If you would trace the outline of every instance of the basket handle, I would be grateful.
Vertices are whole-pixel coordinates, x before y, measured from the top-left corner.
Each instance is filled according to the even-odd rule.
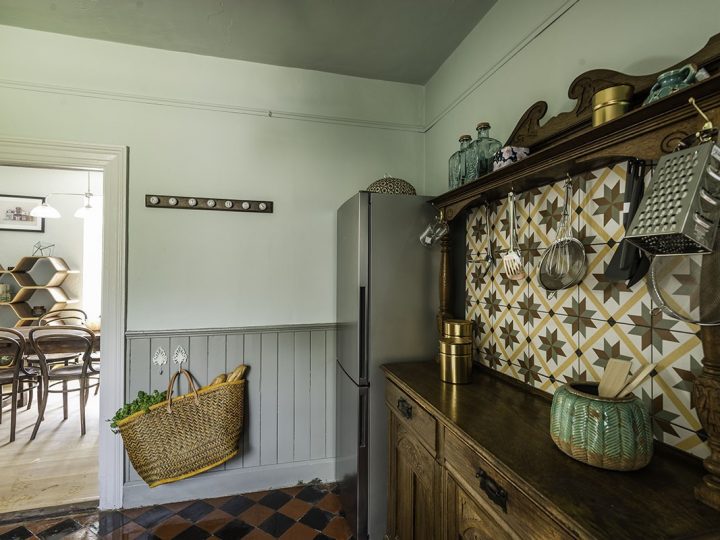
[[[173,396],[173,391],[177,377],[181,374],[184,374],[188,381],[190,388],[194,394],[197,403],[199,399],[197,390],[193,380],[189,373],[185,369],[181,369],[174,373],[170,380],[167,392],[167,409],[168,413],[172,413],[172,408],[171,408]]]

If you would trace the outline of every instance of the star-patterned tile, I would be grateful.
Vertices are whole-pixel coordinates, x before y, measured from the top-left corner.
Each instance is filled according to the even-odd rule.
[[[624,234],[622,217],[628,162],[618,164],[573,176],[572,219],[574,233],[585,245],[588,267],[585,277],[578,286],[550,294],[539,285],[537,275],[542,255],[554,239],[564,200],[563,181],[516,194],[518,237],[528,275],[524,281],[510,281],[504,274],[499,249],[508,249],[509,226],[506,199],[490,202],[489,228],[481,208],[472,211],[467,222],[468,261],[466,279],[466,316],[476,322],[479,331],[474,345],[476,361],[552,395],[560,385],[573,380],[598,381],[609,358],[625,358],[631,361],[633,372],[649,362],[655,365],[650,377],[634,392],[651,412],[656,439],[703,458],[709,452],[692,402],[692,383],[701,371],[703,354],[698,326],[678,320],[659,310],[650,295],[644,278],[631,288],[625,283],[612,282],[604,274]],[[697,270],[689,258],[680,258],[671,270],[668,285],[672,301],[697,310],[701,293],[697,281]],[[499,265],[480,278],[482,258],[489,245],[494,247]]]
[[[582,380],[599,382],[609,359],[625,360],[631,362],[631,373],[635,373],[643,367],[652,363],[652,352],[651,347],[647,345],[643,346],[641,337],[632,334],[633,326],[619,323],[611,324],[605,321],[595,321],[591,319],[579,319],[577,329],[580,356],[579,375]],[[652,396],[652,378],[647,378],[634,393],[641,398],[643,391],[648,397]],[[648,410],[650,413],[650,403],[648,402]]]
[[[466,310],[466,319],[472,321],[475,327],[474,342],[474,348],[476,359],[479,360],[480,353],[494,338],[494,316],[486,309],[478,303],[472,303]]]
[[[562,289],[557,291],[547,291],[541,284],[538,277],[542,260],[547,250],[543,249],[538,251],[537,255],[533,256],[532,252],[527,252],[528,264],[529,269],[528,274],[528,282],[527,293],[533,303],[538,305],[538,310],[546,312],[560,312],[562,308],[571,306],[576,299],[578,294],[578,285],[574,285],[566,289]]]
[[[507,361],[513,363],[518,363],[518,359],[527,352],[528,342],[528,334],[526,326],[522,320],[517,310],[507,307],[505,307],[496,318],[494,325],[494,337],[495,343],[502,358]]]
[[[662,351],[653,351],[657,373],[653,378],[653,383],[658,390],[658,395],[662,395],[662,400],[653,403],[654,407],[653,414],[662,414],[673,424],[695,431],[702,427],[698,419],[692,400],[692,384],[694,380],[702,371],[703,350],[701,340],[697,335],[677,332],[663,332]],[[657,334],[655,328],[652,333]]]
[[[471,262],[466,265],[466,290],[470,301],[484,302],[491,291],[493,286],[492,280],[495,267],[484,261],[479,262]]]
[[[528,278],[520,279],[510,279],[505,271],[504,265],[500,259],[493,269],[492,278],[492,291],[499,302],[500,306],[514,306],[517,302],[528,289]],[[529,275],[531,270],[530,264],[531,258],[527,252],[521,252],[524,267],[527,275]],[[486,303],[488,301],[486,296]]]
[[[486,210],[489,219],[491,216],[491,210],[487,209],[483,206],[479,206],[469,211],[466,223],[466,230],[472,232],[466,236],[466,250],[468,262],[472,261],[476,261],[483,258],[488,250],[491,234],[491,223],[486,222]]]
[[[672,424],[654,414],[652,418],[653,422],[653,432],[656,439],[684,451],[703,459],[710,457],[710,450],[706,442],[707,438],[703,431],[695,432]]]
[[[565,317],[548,314],[541,319],[541,323],[529,328],[529,352],[541,366],[541,373],[547,377],[552,377],[557,380],[563,379],[572,372],[572,368],[577,368],[578,348],[572,321]]]
[[[592,172],[593,178],[582,182],[577,192],[577,199],[576,210],[579,215],[579,229],[582,234],[579,239],[585,243],[607,243],[611,241],[618,242],[623,238],[625,232],[622,221],[622,217],[627,170],[627,161],[610,167],[602,168]]]
[[[533,189],[524,193],[522,198],[525,204],[522,206],[523,224],[521,228],[523,250],[536,252],[541,249],[548,248],[556,239],[562,217],[566,207],[564,183],[563,181]],[[571,187],[571,196],[567,206],[572,235],[577,236],[577,216],[575,198]]]
[[[612,319],[616,321],[637,324],[650,327],[652,323],[651,311],[651,300],[645,280],[642,280],[629,289],[625,282],[612,282],[605,274],[617,245],[606,244],[599,247],[597,252],[588,254],[588,267],[586,276],[579,288],[579,297],[587,298],[590,309],[595,311],[594,318],[606,320]]]

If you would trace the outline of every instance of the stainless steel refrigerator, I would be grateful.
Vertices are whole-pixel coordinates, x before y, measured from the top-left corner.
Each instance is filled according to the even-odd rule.
[[[436,213],[424,197],[360,192],[341,206],[337,214],[337,348],[336,429],[337,477],[340,482],[340,495],[348,520],[356,539],[383,539],[386,523],[387,459],[387,415],[384,403],[384,378],[380,366],[386,363],[430,359],[435,355],[438,335],[435,326],[438,279],[438,252],[420,245],[419,236]]]

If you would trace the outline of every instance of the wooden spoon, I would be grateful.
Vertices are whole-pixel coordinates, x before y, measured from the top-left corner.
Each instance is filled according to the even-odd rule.
[[[615,397],[626,385],[627,378],[631,365],[630,361],[615,359],[610,359],[607,364],[598,387],[598,395],[601,397]]]
[[[646,378],[654,368],[654,364],[647,364],[641,368],[623,388],[619,392],[616,396],[618,398],[622,398],[628,395],[640,385]]]

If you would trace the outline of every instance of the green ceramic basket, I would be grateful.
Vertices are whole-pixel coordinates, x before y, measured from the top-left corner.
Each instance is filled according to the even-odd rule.
[[[652,458],[653,450],[653,439],[649,414],[639,398],[631,394],[623,398],[598,398],[598,383],[587,383],[571,382],[557,390],[552,401],[550,433],[553,441],[563,452],[579,461],[600,468],[621,471],[637,470],[647,465]]]

